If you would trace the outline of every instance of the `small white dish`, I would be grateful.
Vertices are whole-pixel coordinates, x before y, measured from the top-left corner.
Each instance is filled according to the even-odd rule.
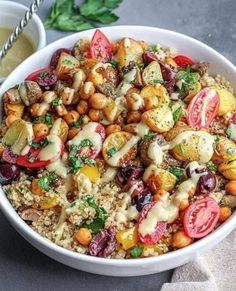
[[[0,27],[3,27],[10,28],[14,29],[24,15],[28,8],[25,6],[21,4],[15,2],[9,1],[0,1]],[[39,18],[35,13],[26,28],[25,26],[24,32],[33,43],[36,51],[40,49],[46,45],[46,34],[44,26],[40,18]],[[5,78],[0,78],[0,84],[4,79]]]
[[[31,229],[18,215],[6,197],[1,188],[0,190],[0,208],[8,220],[19,233],[36,248],[50,257],[64,264],[77,269],[97,274],[115,276],[135,276],[151,274],[171,269],[184,264],[194,259],[200,254],[212,248],[229,234],[236,226],[236,212],[233,213],[231,217],[216,230],[204,238],[182,249],[155,257],[125,260],[98,258],[73,252],[58,246],[50,241],[42,237]],[[220,54],[206,45],[190,37],[171,31],[151,27],[135,26],[115,26],[101,29],[109,39],[116,40],[125,36],[145,41],[150,44],[154,44],[158,43],[164,46],[173,47],[181,54],[185,54],[195,60],[203,60],[210,63],[210,74],[220,74],[230,81],[236,92],[236,68],[233,64]],[[9,88],[24,80],[24,78],[32,72],[48,65],[51,57],[54,51],[60,48],[71,48],[77,40],[84,37],[91,38],[95,30],[90,30],[84,32],[73,34],[57,41],[49,45],[33,55],[26,60],[11,73],[5,81],[0,89],[0,97]]]

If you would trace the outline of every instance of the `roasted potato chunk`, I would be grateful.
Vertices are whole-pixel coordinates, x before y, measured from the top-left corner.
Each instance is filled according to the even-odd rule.
[[[80,64],[78,60],[74,57],[68,54],[63,52],[64,53],[61,53],[56,69],[56,73],[57,73],[59,79],[63,80],[67,80],[69,76],[72,76],[76,71],[79,67]]]
[[[17,117],[21,118],[23,114],[25,106],[22,104],[18,104],[4,103],[4,108],[6,115],[10,115],[11,114],[15,115]]]
[[[147,65],[143,71],[142,76],[143,81],[145,85],[151,85],[155,84],[155,82],[159,81],[163,81],[163,78],[160,65],[159,64],[157,61],[153,61]]]
[[[227,162],[226,162],[219,165],[218,169],[221,174],[226,178],[230,180],[236,180],[236,160],[232,160]]]
[[[236,110],[236,98],[232,93],[225,89],[221,89],[215,88],[220,98],[220,105],[218,113],[219,116],[222,116],[231,111],[232,111]]]
[[[124,167],[128,165],[131,161],[133,159],[134,159],[137,153],[137,144],[140,138],[130,133],[122,131],[120,131],[109,135],[106,139],[103,144],[102,153],[105,160],[110,166],[117,167]]]
[[[143,53],[143,49],[139,42],[136,41],[130,38],[125,38],[120,41],[119,46],[116,56],[117,59],[120,67],[124,67],[129,65],[130,62],[134,62],[137,64],[141,64],[143,61],[142,57]]]
[[[216,140],[216,143],[213,158],[212,156],[212,161],[215,163],[223,163],[232,160],[236,159],[236,147],[235,143],[227,138],[222,136],[222,138],[221,136],[217,142]]]
[[[164,104],[169,104],[170,100],[168,93],[164,86],[157,85],[157,86],[148,85],[143,88],[140,93],[141,97],[143,97],[145,106],[145,110],[148,110],[153,109],[159,107]]]
[[[61,138],[62,142],[66,142],[68,134],[69,128],[67,124],[62,118],[58,118],[54,123],[50,131],[50,134],[53,134],[59,136]]]
[[[163,106],[153,109],[147,111],[142,114],[142,122],[144,122],[152,131],[160,133],[166,132],[171,129],[174,125],[174,122],[172,113],[168,105],[161,105]]]

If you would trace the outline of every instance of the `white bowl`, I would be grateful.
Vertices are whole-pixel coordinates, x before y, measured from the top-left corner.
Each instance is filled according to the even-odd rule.
[[[28,7],[18,3],[10,1],[0,1],[0,27],[5,27],[14,29],[17,24],[18,26],[18,24],[20,20],[28,9]],[[44,26],[40,18],[35,14],[34,14],[32,18],[26,27],[25,26],[24,32],[32,41],[34,45],[36,51],[40,49],[46,45],[46,34]],[[0,83],[1,85],[1,81],[5,78],[0,78]]]
[[[171,269],[184,264],[192,260],[200,254],[213,247],[229,234],[236,227],[236,211],[227,221],[211,234],[185,248],[156,257],[126,260],[98,258],[77,253],[62,248],[45,239],[35,232],[21,219],[13,208],[2,190],[0,188],[0,208],[10,222],[21,235],[35,247],[50,257],[62,263],[74,268],[97,274],[116,276],[133,276],[151,274]],[[236,68],[224,57],[211,48],[200,42],[187,36],[174,32],[157,28],[136,26],[119,26],[115,27],[102,28],[102,31],[113,41],[125,36],[147,41],[149,43],[159,43],[164,46],[175,47],[179,53],[187,55],[196,60],[204,60],[210,63],[210,72],[214,74],[219,73],[231,82],[232,85],[236,91]],[[57,49],[63,47],[71,47],[79,38],[86,37],[90,38],[93,34],[95,30],[90,30],[85,32],[77,33],[61,39],[49,45],[26,60],[10,74],[0,89],[0,96],[9,88],[20,82],[30,73],[48,65],[53,52]]]

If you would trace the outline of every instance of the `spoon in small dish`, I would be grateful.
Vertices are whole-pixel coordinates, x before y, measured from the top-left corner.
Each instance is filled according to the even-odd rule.
[[[40,5],[44,0],[34,0],[27,11],[26,10],[25,14],[23,18],[22,17],[19,23],[9,37],[6,42],[0,49],[0,62],[1,64],[1,60],[5,57],[7,53],[11,48],[13,46],[14,42],[16,42],[19,36],[22,32],[29,22],[33,15],[33,14],[37,12]]]

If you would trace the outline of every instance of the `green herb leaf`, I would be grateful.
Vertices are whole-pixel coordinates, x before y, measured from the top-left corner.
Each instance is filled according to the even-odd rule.
[[[31,144],[31,148],[35,149],[42,148],[43,148],[50,144],[51,143],[46,137],[42,139],[38,142],[32,142]]]
[[[112,148],[107,151],[107,155],[110,157],[111,157],[117,152],[115,148],[114,147]]]
[[[95,202],[92,196],[89,195],[85,197],[85,199],[89,206],[95,209],[96,211],[96,216],[92,223],[88,223],[86,222],[82,225],[92,230],[92,232],[96,234],[97,233],[103,228],[106,220],[108,216],[104,208],[103,207],[99,207]]]
[[[173,119],[175,123],[179,120],[183,111],[182,107],[179,107],[178,109],[173,112]]]
[[[164,84],[164,81],[159,79],[155,79],[157,80],[153,80],[153,83],[156,84]]]
[[[179,180],[184,176],[184,169],[177,167],[174,166],[170,168],[169,171],[171,173]]]
[[[80,116],[77,122],[72,123],[72,127],[79,128],[81,128],[83,124],[84,120],[83,122],[84,118],[84,115],[80,115]]]
[[[145,140],[153,138],[155,135],[150,129],[148,133],[144,135],[143,140]]]
[[[113,59],[109,61],[108,61],[112,66],[113,68],[117,68],[118,64],[119,63],[115,60]]]
[[[143,251],[144,247],[140,246],[135,246],[131,251],[131,253],[130,251],[131,256],[135,258],[140,257]]]
[[[38,182],[40,187],[45,190],[48,191],[50,190],[52,182],[56,179],[59,178],[55,175],[45,175],[39,178],[39,182]]]
[[[158,52],[157,45],[151,45],[152,46],[149,46],[148,50],[151,52],[155,52],[153,53]]]
[[[211,162],[210,161],[207,165],[207,168],[211,171],[216,171],[217,170],[217,166]]]
[[[195,83],[200,80],[200,76],[199,74],[195,72],[191,72],[191,68],[189,66],[184,70],[182,70],[177,73],[177,79],[183,82],[182,83],[181,88],[179,88],[179,92],[181,96],[185,95],[186,94],[192,89],[194,89]]]
[[[48,125],[52,125],[53,121],[52,115],[50,114],[45,114],[47,115],[40,116],[34,119],[33,123],[36,124],[40,123],[44,123]]]
[[[51,104],[52,104],[52,106],[56,107],[62,104],[62,99],[58,97],[59,98],[54,99]]]

